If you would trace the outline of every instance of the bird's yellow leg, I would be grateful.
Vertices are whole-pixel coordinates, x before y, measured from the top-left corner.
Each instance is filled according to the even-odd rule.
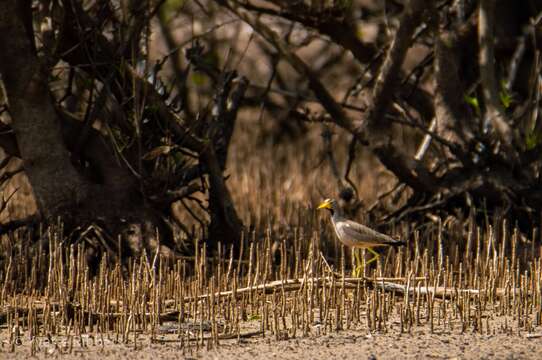
[[[354,256],[356,261],[356,266],[354,270],[353,275],[355,277],[359,277],[361,276],[363,272],[363,268],[364,268],[361,256],[361,249],[360,249],[355,248],[351,250],[354,252]]]
[[[367,248],[374,256],[373,258],[366,262],[366,265],[371,263],[379,258],[380,255],[375,251],[371,248]]]

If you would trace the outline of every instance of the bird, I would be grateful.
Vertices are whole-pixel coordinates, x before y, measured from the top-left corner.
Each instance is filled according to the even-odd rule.
[[[396,239],[376,231],[366,226],[346,218],[343,214],[341,209],[336,200],[328,198],[323,201],[317,208],[318,210],[323,209],[329,210],[331,214],[331,220],[336,234],[340,242],[349,247],[355,249],[367,249],[375,256],[365,264],[369,264],[378,259],[380,255],[371,248],[377,247],[390,246],[394,247],[406,245],[405,241]],[[354,272],[355,276],[359,276],[362,266],[359,254],[355,253],[357,262],[357,266]]]

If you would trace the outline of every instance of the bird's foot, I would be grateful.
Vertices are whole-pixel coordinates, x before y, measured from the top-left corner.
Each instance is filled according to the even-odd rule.
[[[377,260],[380,256],[381,255],[377,253],[377,252],[370,248],[368,248],[369,252],[370,252],[375,256],[372,258],[368,261],[367,261],[365,265],[367,265]]]
[[[361,265],[356,266],[354,270],[353,271],[353,277],[358,278],[362,277],[364,272],[364,266],[360,264]]]

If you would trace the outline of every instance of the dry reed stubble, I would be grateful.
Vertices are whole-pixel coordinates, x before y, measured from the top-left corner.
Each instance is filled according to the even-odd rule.
[[[421,328],[434,332],[532,334],[539,330],[542,309],[540,243],[537,238],[522,242],[517,231],[509,231],[506,221],[495,222],[483,229],[467,223],[465,234],[454,243],[442,241],[450,229],[441,224],[410,236],[408,249],[386,252],[374,268],[367,269],[367,277],[348,278],[349,251],[334,252],[333,235],[328,227],[321,227],[313,209],[296,209],[305,212],[305,226],[288,232],[267,228],[262,238],[247,233],[243,255],[234,259],[229,249],[222,248],[216,256],[209,256],[204,246],[193,258],[173,261],[154,254],[134,259],[125,270],[104,256],[95,277],[90,277],[84,254],[84,244],[65,246],[59,230],[53,227],[43,231],[41,241],[30,249],[22,249],[23,240],[15,235],[11,242],[3,242],[2,254],[10,254],[1,263],[0,326],[9,349],[15,350],[21,342],[31,341],[32,353],[44,348],[44,343],[55,344],[55,351],[71,352],[75,343],[88,345],[90,337],[102,343],[116,342],[137,345],[146,339],[153,342],[175,342],[188,351],[219,346],[222,340],[266,335],[278,340],[301,336],[327,334],[345,329],[356,329],[378,333],[399,332],[411,333]],[[48,253],[43,249],[42,242],[48,243]],[[280,244],[273,253],[273,245],[277,240]]]

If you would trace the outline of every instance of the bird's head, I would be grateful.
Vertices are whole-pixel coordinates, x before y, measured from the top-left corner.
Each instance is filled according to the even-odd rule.
[[[336,207],[338,206],[336,200],[327,198],[329,199],[325,199],[317,208],[318,209],[328,209],[332,214],[337,211],[338,208]]]

